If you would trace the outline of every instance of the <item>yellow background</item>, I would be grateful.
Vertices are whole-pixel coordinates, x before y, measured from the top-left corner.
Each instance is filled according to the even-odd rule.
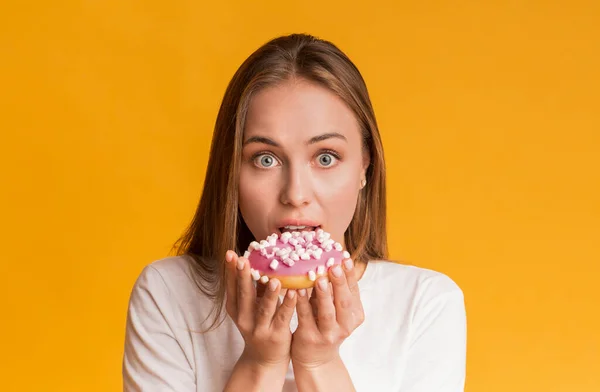
[[[368,83],[386,148],[389,179],[389,233],[392,258],[445,272],[457,281],[466,294],[469,327],[467,392],[543,391],[586,392],[600,391],[600,225],[600,8],[597,1],[378,1],[370,2],[324,1],[282,2],[276,1],[118,1],[54,2],[4,1],[0,12],[1,250],[2,301],[0,387],[3,391],[120,391],[121,357],[129,292],[143,265],[167,255],[171,245],[191,218],[200,194],[213,124],[226,85],[240,63],[256,48],[273,37],[293,32],[308,32],[333,41],[355,61]]]

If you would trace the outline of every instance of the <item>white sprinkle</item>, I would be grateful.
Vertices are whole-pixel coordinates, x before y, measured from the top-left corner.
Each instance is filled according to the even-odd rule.
[[[265,240],[261,240],[260,243],[260,247],[262,248],[270,246],[269,242]]]
[[[307,272],[309,273],[308,274],[309,280],[314,282],[316,280],[316,276],[315,271],[311,270]]]
[[[277,244],[276,243],[277,239],[272,237],[268,240],[269,245],[273,247]]]
[[[324,243],[324,242],[329,240],[330,238],[330,234],[328,233],[322,233],[322,234],[318,236],[318,240],[320,243]]]
[[[302,245],[306,244],[306,240],[304,238],[300,237],[298,239],[298,243]]]
[[[288,248],[284,248],[279,250],[278,250],[275,252],[278,257],[281,257],[287,255],[290,251],[290,249]]]
[[[290,267],[292,267],[295,263],[292,259],[288,258],[285,258],[283,261],[284,264]]]
[[[319,235],[320,235],[324,233],[324,230],[320,228],[316,230],[316,234]]]
[[[272,250],[274,251],[272,252],[276,252],[280,250],[280,248],[276,247],[275,246]]]
[[[335,242],[333,239],[326,239],[328,240],[324,241],[323,246],[333,246]]]
[[[289,244],[293,246],[297,246],[298,244],[298,243],[297,239],[293,238],[292,238],[290,239],[289,240]]]
[[[300,259],[303,260],[309,260],[310,258],[310,256],[306,253],[304,253],[300,255]]]
[[[310,257],[312,256],[314,252],[312,251],[314,250],[308,249],[305,251],[305,255],[306,254]]]
[[[289,254],[289,258],[295,261],[298,261],[300,259],[298,254],[296,252],[292,252]]]
[[[336,242],[334,245],[335,250],[339,251],[343,251],[341,250],[343,249],[341,244]]]
[[[325,267],[323,265],[319,265],[317,268],[317,274],[319,275],[323,275],[325,272]]]
[[[270,259],[271,257],[272,259],[275,255],[275,254],[274,252],[270,252],[272,253],[267,253],[265,256]]]
[[[260,279],[260,283],[261,282],[265,284],[269,281],[269,279],[267,275],[263,275]]]
[[[277,259],[273,259],[270,264],[271,265],[269,265],[271,269],[276,270],[278,268],[279,262],[278,263]]]
[[[285,232],[283,233],[282,233],[281,237],[282,239],[285,238],[289,239],[292,238],[292,234],[289,232]]]
[[[258,242],[254,241],[252,241],[249,246],[249,251],[251,247],[253,249],[255,250],[259,250],[260,248],[260,244]]]
[[[329,252],[333,250],[331,249],[333,249],[331,245],[327,245],[325,248],[325,251]]]
[[[282,235],[281,240],[283,244],[288,244],[289,240],[289,238],[287,237],[283,237]]]
[[[251,269],[251,273],[253,280],[258,281],[261,277],[259,271],[254,269]]]
[[[329,258],[327,261],[326,266],[329,267],[333,266],[335,262],[334,258]]]
[[[250,254],[250,252],[249,251],[245,251],[243,257],[247,259],[249,258]]]
[[[315,250],[313,254],[314,254],[315,259],[319,260],[321,258],[323,251],[322,249],[318,248],[319,249]]]
[[[279,235],[276,233],[274,233],[270,236],[273,238],[277,240],[278,238],[279,240]]]
[[[297,231],[293,231],[295,232],[292,232],[292,237],[297,238],[301,236],[301,233]]]
[[[345,251],[343,252],[343,256],[345,259],[349,259],[350,257],[350,256],[349,252]]]
[[[298,255],[302,255],[306,253],[306,252],[305,248],[304,248],[300,247],[302,248],[298,248],[297,247],[296,252]]]
[[[266,248],[262,247],[260,250],[260,252],[262,256],[266,256],[267,255],[267,251]]]

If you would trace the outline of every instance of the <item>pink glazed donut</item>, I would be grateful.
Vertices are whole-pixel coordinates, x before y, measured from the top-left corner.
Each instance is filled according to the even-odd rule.
[[[243,256],[249,260],[253,279],[266,284],[271,278],[276,278],[281,282],[282,288],[291,289],[311,288],[318,276],[326,276],[329,268],[336,264],[341,264],[344,259],[349,258],[350,254],[342,249],[342,245],[330,238],[330,234],[319,228],[317,231],[285,232],[280,235],[276,233],[259,242],[253,241]]]

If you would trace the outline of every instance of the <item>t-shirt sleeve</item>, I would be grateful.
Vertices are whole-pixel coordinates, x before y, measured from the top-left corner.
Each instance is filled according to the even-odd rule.
[[[429,299],[416,309],[414,316],[405,372],[402,380],[402,386],[398,392],[463,392],[465,383],[466,359],[466,316],[463,293],[460,289],[451,282],[455,286],[452,290],[438,294]]]
[[[189,360],[173,332],[174,320],[173,316],[174,312],[169,290],[158,270],[150,265],[145,267],[135,283],[131,293],[127,315],[126,332],[123,362],[122,367],[124,392],[142,391],[146,392],[163,391],[191,392],[196,390],[195,375]]]

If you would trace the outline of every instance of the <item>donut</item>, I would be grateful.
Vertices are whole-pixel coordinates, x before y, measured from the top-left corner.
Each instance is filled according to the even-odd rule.
[[[250,263],[252,278],[256,281],[264,284],[273,278],[277,278],[281,283],[281,288],[292,289],[312,288],[318,276],[326,276],[328,269],[350,257],[349,253],[343,249],[341,244],[330,238],[330,234],[319,228],[315,231],[273,233],[264,240],[251,242],[244,256]]]

